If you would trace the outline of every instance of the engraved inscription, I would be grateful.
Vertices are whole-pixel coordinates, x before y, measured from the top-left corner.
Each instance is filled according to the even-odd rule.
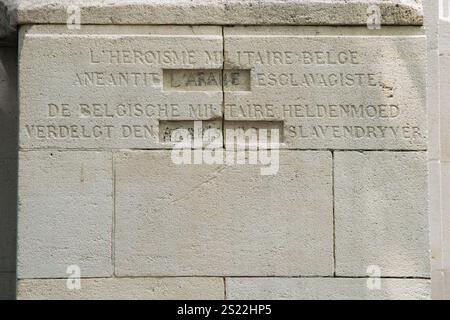
[[[159,50],[123,49],[102,49],[100,50],[90,49],[90,63],[93,64],[120,65],[175,65],[195,65],[199,62],[205,60],[212,60],[219,61],[222,54],[221,51],[185,50],[167,50],[163,49]]]
[[[205,119],[217,117],[220,113],[221,106],[209,104],[191,104],[187,105],[173,104],[161,104],[121,103],[112,105],[107,103],[81,103],[76,105],[49,103],[47,107],[45,121],[24,125],[25,130],[24,134],[29,138],[44,140],[49,139],[63,140],[92,139],[148,139],[159,143],[168,141],[161,132],[158,123],[158,119],[175,119],[180,118]],[[180,121],[172,123],[189,123],[193,121]],[[169,124],[173,122],[162,121],[163,124]],[[212,125],[217,123],[211,120]],[[161,136],[164,140],[158,140]]]
[[[235,121],[252,123],[274,121],[283,121],[283,147],[297,149],[394,149],[426,150],[427,134],[425,100],[425,73],[422,67],[425,62],[425,38],[417,35],[385,36],[356,35],[350,36],[316,35],[302,35],[302,28],[252,28],[225,28],[225,68],[251,69],[251,91],[244,94],[237,92],[225,92],[224,113],[224,129],[234,126]]]
[[[299,149],[426,150],[427,135],[424,86],[425,40],[423,36],[408,35],[408,29],[396,36],[374,35],[358,28],[360,34],[347,34],[321,34],[323,27],[312,34],[300,27],[248,27],[218,28],[210,26],[193,28],[179,26],[173,34],[160,28],[147,27],[146,32],[137,36],[124,29],[117,29],[119,36],[98,34],[94,37],[79,37],[67,33],[68,41],[61,41],[67,37],[52,38],[49,33],[41,41],[51,39],[48,46],[37,45],[36,39],[46,32],[26,33],[21,54],[21,80],[35,85],[21,85],[21,122],[20,139],[22,148],[167,148],[178,141],[172,135],[178,128],[191,133],[194,121],[203,121],[203,129],[219,128],[225,137],[227,128],[245,131],[251,129],[278,130],[281,147]],[[45,63],[35,64],[34,56],[46,57]],[[66,31],[55,27],[61,35]],[[42,78],[48,79],[44,86]],[[81,34],[89,33],[80,29]]]
[[[173,143],[182,142],[185,137],[182,135],[178,134],[177,130],[182,129],[186,129],[192,139],[199,138],[204,142],[207,143],[214,141],[218,139],[222,140],[222,131],[221,127],[222,125],[221,120],[209,121],[202,121],[202,130],[199,132],[195,132],[194,121],[174,121],[171,120],[167,121],[159,121],[159,141],[162,143]],[[199,137],[194,136],[198,133]],[[191,142],[193,146],[194,141],[192,140]]]
[[[227,69],[223,71],[223,91],[251,91],[251,70],[237,70]]]
[[[163,78],[164,80],[163,87],[165,91],[224,91],[250,91],[250,70],[230,70],[214,69],[210,70],[174,69],[163,69]]]
[[[256,73],[256,86],[261,87],[340,87],[374,87],[380,84],[381,73],[346,73],[344,72],[336,73],[331,72],[329,73],[265,73]]]
[[[272,103],[258,104],[225,104],[225,114],[228,119],[239,119],[243,118],[256,119],[286,119],[295,118],[330,119],[338,118],[349,119],[383,119],[396,118],[400,116],[400,109],[399,105],[391,104],[370,105],[358,104],[317,104],[313,105],[305,104],[280,104]]]
[[[161,81],[158,73],[136,72],[117,72],[95,71],[86,71],[82,72],[76,73],[73,86],[86,87],[92,86],[93,87],[109,87],[107,86],[116,87],[127,86],[136,87],[159,87]]]
[[[169,90],[180,91],[222,91],[222,72],[220,69],[214,70],[177,70],[165,69],[163,72],[164,85],[163,86],[164,90],[169,91]]]
[[[358,54],[357,50],[320,50],[309,51],[300,49],[299,51],[289,50],[284,51],[282,50],[241,50],[238,49],[232,53],[236,56],[238,65],[258,65],[258,64],[271,66],[292,65],[298,64],[307,65],[360,65],[360,57]],[[228,58],[228,52],[224,55]]]
[[[115,148],[148,149],[171,148],[172,143],[164,133],[174,124],[187,126],[194,121],[203,121],[206,128],[211,124],[222,130],[223,99],[222,87],[223,41],[221,28],[204,26],[194,27],[179,26],[167,28],[151,27],[136,28],[132,27],[118,28],[115,34],[96,33],[96,27],[68,32],[63,26],[34,26],[24,35],[21,62],[21,78],[28,85],[22,85],[20,142],[21,148],[75,148],[90,149]],[[165,70],[197,70],[198,72],[185,79],[181,84],[186,90],[169,90],[165,87],[166,75]],[[35,56],[43,57],[42,63],[36,64]],[[205,73],[205,79],[198,73],[202,69]],[[171,85],[178,86],[176,77]]]

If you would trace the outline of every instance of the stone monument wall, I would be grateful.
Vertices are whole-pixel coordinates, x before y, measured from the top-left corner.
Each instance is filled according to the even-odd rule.
[[[422,4],[417,1],[375,1],[381,12],[381,29],[368,27],[368,3],[354,1],[288,2],[262,1],[200,1],[196,4],[156,2],[127,5],[120,1],[108,8],[93,2],[80,2],[81,28],[68,28],[67,3],[23,1],[18,7],[19,41],[19,123],[18,298],[185,298],[214,299],[315,298],[426,298],[430,297],[429,210],[428,181],[433,181],[428,169],[428,151],[433,152],[435,127],[428,124],[426,63],[433,60],[429,30],[423,28]],[[236,163],[241,150],[230,151],[231,135],[243,132],[260,138],[269,131],[276,145],[253,151],[260,163],[249,164],[252,154],[246,153],[242,164]],[[178,165],[172,149],[180,144],[176,132],[193,133],[194,143],[190,147],[191,164]],[[69,284],[81,275],[81,290],[72,289]],[[262,164],[262,155],[271,161]]]

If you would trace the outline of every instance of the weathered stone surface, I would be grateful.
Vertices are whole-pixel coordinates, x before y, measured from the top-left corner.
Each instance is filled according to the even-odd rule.
[[[238,27],[225,29],[225,71],[222,80],[223,54],[221,29],[217,27],[126,27],[86,26],[80,31],[68,31],[62,26],[35,26],[30,29],[24,28],[21,55],[21,135],[21,148],[56,147],[77,148],[170,148],[173,144],[170,138],[172,130],[182,127],[192,129],[194,119],[207,121],[207,127],[221,129],[223,95],[225,99],[226,128],[235,127],[236,123],[244,128],[258,126],[264,121],[275,121],[282,125],[282,146],[294,149],[391,149],[424,150],[427,146],[425,91],[425,38],[419,28],[384,29],[375,32],[361,28],[319,28],[295,27],[263,28]],[[36,67],[42,56],[52,56],[51,63]],[[116,44],[118,36],[126,38],[130,43]],[[67,87],[72,88],[62,99],[60,92]],[[37,92],[49,92],[44,97]],[[40,46],[45,39],[47,46]]]
[[[260,176],[260,166],[254,165],[221,166],[217,165],[173,165],[169,151],[135,151],[115,154],[116,189],[115,262],[117,276],[178,276],[185,275],[208,276],[247,275],[251,276],[278,275],[331,275],[333,271],[333,242],[331,160],[331,152],[281,152],[279,173],[273,176]]]
[[[350,299],[354,300],[373,299],[400,299],[404,300],[415,299],[430,299],[430,280],[418,279],[380,279],[380,289],[369,289],[368,285],[373,288],[372,284],[377,279],[357,278],[293,278],[289,279],[285,278],[226,278],[227,299],[327,299]]]
[[[450,131],[447,124],[450,119],[450,109],[447,102],[450,97],[450,78],[449,74],[450,70],[450,15],[447,19],[443,19],[439,21],[439,28],[440,32],[439,37],[439,62],[438,66],[440,72],[436,74],[439,76],[439,86],[435,82],[431,83],[436,87],[440,88],[438,100],[442,103],[439,112],[436,112],[440,119],[430,124],[430,126],[436,126],[439,128],[439,120],[440,122],[440,160],[448,162],[450,159],[450,143],[448,143],[450,136]],[[435,144],[439,144],[439,140],[435,139]]]
[[[379,266],[382,277],[429,277],[430,261],[428,236],[427,170],[426,153],[422,152],[336,152],[334,156],[335,192],[336,260],[336,274],[340,276],[367,276],[367,268],[372,265]]]
[[[252,25],[258,24],[263,25],[285,24],[304,25],[366,25],[368,18],[368,8],[374,4],[380,8],[383,24],[403,24],[422,25],[423,19],[422,0],[314,0],[310,1],[298,0],[171,0],[158,0],[154,1],[142,0],[114,0],[110,1],[98,0],[22,0],[18,6],[17,19],[20,24],[47,23],[54,23],[65,24],[68,18],[67,11],[68,5],[74,5],[79,7],[81,12],[81,20],[83,24],[189,24],[240,25],[244,24]]]
[[[440,161],[430,160],[428,162],[428,181],[429,191],[428,199],[429,203],[430,239],[431,262],[430,260],[432,287],[432,299],[444,299],[444,287],[443,262],[445,246],[443,239],[443,230],[444,220],[441,211],[441,206],[445,201],[443,196],[441,200],[441,194],[445,187],[444,184],[446,182],[441,183],[441,179],[442,167]]]
[[[442,274],[442,296],[439,297],[442,299],[450,299],[450,249],[448,244],[450,243],[450,217],[448,213],[450,206],[450,162],[441,162],[441,197],[442,215],[442,219],[439,226],[441,227],[441,237],[442,245],[440,255],[441,253],[441,263],[440,267],[437,271]]]
[[[250,127],[260,121],[283,121],[284,126],[282,143],[285,147],[293,149],[402,149],[422,150],[426,148],[427,134],[425,92],[425,76],[426,40],[419,28],[386,28],[376,31],[359,28],[258,27],[225,28],[225,69],[251,69],[251,92],[225,92],[225,128],[232,125],[232,121],[248,121]]]
[[[424,23],[428,41],[428,60],[427,67],[428,71],[427,88],[428,97],[427,102],[428,106],[429,142],[428,154],[429,162],[429,196],[431,263],[432,299],[450,299],[450,287],[446,280],[450,266],[448,262],[449,251],[448,240],[450,233],[450,216],[448,212],[448,174],[449,166],[446,162],[449,158],[449,130],[448,123],[450,116],[448,105],[449,91],[450,87],[448,83],[449,79],[447,75],[450,70],[449,56],[450,24],[450,8],[448,1],[425,1],[424,6]]]
[[[52,151],[26,151],[19,153],[19,206],[18,229],[18,278],[36,278],[67,277],[66,271],[68,266],[77,265],[81,268],[81,276],[88,277],[110,276],[112,272],[111,250],[113,202],[112,158],[110,153],[79,151],[68,152]]]
[[[427,151],[429,131],[435,137],[440,128],[426,126],[427,111],[433,121],[436,109],[426,108],[425,85],[426,41],[422,27],[422,5],[420,0],[288,0],[174,1],[114,0],[21,0],[18,10],[0,8],[0,36],[5,33],[5,21],[17,18],[23,25],[20,40],[20,86],[21,120],[20,134],[19,297],[24,298],[188,299],[223,298],[271,298],[429,298],[429,271],[425,152],[399,152],[400,150]],[[322,151],[281,151],[280,172],[274,176],[261,176],[261,166],[174,165],[169,151],[119,150],[114,154],[100,149],[165,149],[173,147],[172,133],[177,128],[193,129],[195,120],[203,120],[204,128],[280,128],[285,149],[318,149]],[[383,277],[409,277],[422,279],[382,279],[381,290],[367,290],[366,279],[341,277],[368,277],[367,266],[379,266]],[[65,278],[68,265],[79,265],[82,278],[82,291],[66,291],[66,279],[42,279],[38,278]],[[0,110],[9,115],[0,119],[0,134],[14,142],[12,105],[2,106]],[[381,7],[383,29],[377,31],[366,29],[369,4]],[[80,7],[82,30],[71,30],[66,26],[68,4]],[[0,250],[0,268],[13,275],[11,262]],[[229,278],[225,289],[222,276],[258,277],[279,276],[295,278]],[[394,152],[334,152],[328,150],[390,150]],[[8,234],[0,247],[6,254],[12,240]],[[9,168],[0,173],[0,180],[10,181]],[[0,199],[12,208],[12,195]],[[14,229],[14,225],[0,225],[0,231]],[[2,162],[13,167],[14,155]],[[179,278],[140,278],[144,276],[167,276]],[[360,105],[364,116],[357,115]]]
[[[436,160],[439,158],[440,150],[440,145],[439,141],[440,137],[440,116],[439,93],[440,89],[439,85],[435,85],[439,82],[439,76],[441,68],[439,64],[439,48],[440,44],[439,33],[439,9],[440,5],[439,1],[426,1],[424,4],[424,28],[426,33],[427,39],[427,94],[428,126],[428,156],[430,160]]]
[[[20,54],[20,103],[21,107],[20,148],[169,148],[174,145],[169,141],[159,139],[166,128],[159,126],[159,121],[182,122],[181,127],[190,121],[188,128],[193,128],[193,120],[207,120],[209,126],[220,129],[222,124],[222,106],[223,96],[220,85],[216,91],[211,91],[212,85],[205,88],[206,84],[219,82],[214,71],[223,67],[222,28],[213,26],[194,27],[180,26],[134,26],[85,26],[79,31],[70,31],[64,26],[33,26],[21,28],[22,44]],[[165,69],[177,70],[180,75],[173,85],[180,86],[180,79],[184,79],[184,86],[196,86],[198,91],[175,90],[163,90],[163,74]],[[187,69],[197,69],[194,77],[190,79]]]
[[[105,300],[116,299],[194,299],[202,300],[207,299],[224,299],[224,282],[222,278],[111,278],[103,278],[101,279],[81,279],[81,290],[67,290],[66,279],[34,279],[20,280],[18,283],[18,299],[101,299]]]

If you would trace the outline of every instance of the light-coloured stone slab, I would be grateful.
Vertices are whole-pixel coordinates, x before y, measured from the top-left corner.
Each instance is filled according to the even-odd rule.
[[[440,114],[440,138],[441,144],[440,151],[440,160],[448,162],[450,159],[450,145],[448,142],[450,138],[450,131],[447,124],[450,119],[450,107],[448,103],[450,96],[450,77],[448,73],[450,72],[450,53],[442,53],[439,60],[439,66],[441,70],[440,77],[440,99],[441,103]],[[448,27],[450,28],[450,23]]]
[[[67,290],[66,279],[34,279],[20,280],[18,283],[18,299],[55,299],[59,300],[78,299],[89,300],[87,299],[104,300],[131,299],[151,299],[155,300],[182,299],[193,299],[200,300],[211,299],[218,300],[224,298],[224,282],[222,278],[115,278],[103,278],[101,279],[81,279],[81,290]]]
[[[424,68],[426,43],[422,28],[385,26],[379,31],[366,30],[367,15],[369,4],[380,5],[383,24],[422,25],[421,0],[223,1],[147,1],[23,0],[16,14],[21,24],[58,23],[63,25],[23,27],[21,39],[21,162],[19,252],[19,278],[67,277],[65,267],[78,263],[83,276],[104,277],[113,275],[111,256],[116,258],[116,273],[121,276],[333,276],[366,276],[367,265],[380,265],[383,277],[429,277],[426,212],[426,179],[424,153],[384,153],[380,155],[336,152],[334,170],[330,151],[282,153],[281,173],[272,177],[260,177],[260,167],[180,166],[173,165],[166,151],[119,152],[114,161],[108,153],[76,151],[82,149],[150,149],[171,148],[170,136],[175,128],[192,129],[194,120],[204,120],[211,127],[222,128],[222,102],[225,106],[226,128],[282,128],[284,147],[294,149],[427,150],[427,139]],[[205,298],[223,298],[223,282],[220,278],[108,279],[87,279],[82,292],[67,292],[64,279],[24,279],[18,289],[25,298]],[[383,279],[383,288],[375,293],[363,288],[367,279],[251,279],[229,279],[229,295],[293,298],[308,294],[314,297],[373,298],[428,298],[428,279]],[[376,117],[336,116],[343,104],[364,104],[366,113],[379,113]],[[225,28],[225,43],[220,25],[297,25],[353,25],[349,28],[307,27]],[[80,6],[82,31],[67,30],[67,4]],[[312,74],[317,84],[299,83],[296,76]],[[129,24],[188,24],[216,26],[133,26]],[[28,149],[74,149],[73,153],[54,151],[29,152]],[[121,114],[127,104],[134,105],[133,114]],[[158,64],[153,60],[158,51],[164,51]],[[0,11],[0,38],[4,26]],[[112,175],[115,170],[117,179],[114,190]],[[280,104],[290,104],[286,113]],[[318,109],[303,107],[310,102]],[[440,130],[432,126],[433,136]],[[318,115],[322,108],[328,115]],[[337,199],[333,208],[333,193]]]
[[[395,300],[430,299],[430,280],[422,279],[380,279],[380,289],[368,289],[368,280],[369,282],[369,287],[374,288],[373,286],[375,279],[359,278],[293,278],[289,279],[285,278],[226,278],[227,299],[296,299],[319,300],[334,299],[338,300],[345,299],[358,300],[381,299]]]
[[[435,160],[439,159],[440,151],[440,145],[439,141],[440,137],[440,107],[439,102],[440,88],[437,84],[439,81],[439,76],[441,68],[439,64],[439,13],[440,1],[426,1],[424,4],[424,26],[427,38],[427,93],[428,127],[428,135],[429,139],[428,156],[430,160]]]
[[[67,23],[67,5],[74,5],[79,7],[81,12],[81,23],[86,24],[211,24],[217,25],[224,24],[238,25],[247,24],[251,25],[260,24],[271,25],[275,24],[314,25],[366,25],[368,18],[368,10],[372,5],[376,5],[380,8],[382,24],[406,24],[421,25],[423,20],[422,0],[313,0],[309,1],[299,0],[154,0],[114,0],[110,1],[94,0],[21,0],[18,8],[17,19],[20,24],[47,23]]]
[[[433,261],[433,274],[432,274],[434,298],[445,299],[450,299],[450,246],[448,245],[450,237],[450,219],[449,210],[450,204],[448,200],[450,193],[450,146],[449,142],[450,134],[448,123],[450,119],[450,109],[449,105],[450,91],[449,78],[448,74],[450,71],[450,8],[446,1],[440,1],[441,7],[436,2],[431,2],[427,6],[435,5],[435,12],[439,11],[439,20],[437,17],[434,22],[435,28],[439,30],[437,35],[439,42],[438,54],[439,52],[438,63],[439,71],[434,74],[433,82],[430,82],[429,92],[439,93],[435,99],[436,103],[429,112],[435,112],[435,121],[430,121],[430,126],[438,130],[440,137],[434,140],[434,145],[439,145],[434,149],[438,149],[439,153],[429,155],[434,161],[430,163],[432,177],[431,178],[435,183],[430,188],[431,216]]]
[[[88,277],[110,276],[112,272],[111,250],[113,210],[113,202],[112,157],[110,153],[81,151],[66,152],[54,151],[25,151],[19,153],[19,201],[18,234],[18,278],[50,278],[67,277],[66,271],[68,266],[75,265],[80,266],[81,276]]]
[[[279,275],[289,276],[300,275],[333,275],[333,239],[331,157],[331,152],[281,152],[279,172],[273,176],[260,176],[260,166],[254,165],[221,166],[217,165],[173,165],[169,151],[134,151],[115,154],[116,186],[115,271],[118,276],[225,276],[229,275],[256,276]]]
[[[106,148],[171,148],[173,143],[159,140],[160,134],[159,121],[180,121],[207,120],[215,128],[221,128],[223,94],[220,86],[213,92],[207,82],[217,82],[214,71],[223,68],[222,28],[214,26],[193,27],[183,26],[85,26],[79,31],[70,31],[64,26],[33,26],[21,28],[20,73],[20,103],[21,107],[20,130],[20,147],[25,149],[44,148],[87,148],[91,149]],[[196,73],[184,79],[185,85],[196,86],[196,91],[176,90],[163,90],[163,74],[165,69],[177,70],[182,74],[186,69],[207,70],[211,72]]]
[[[382,277],[430,277],[430,258],[428,236],[427,157],[425,152],[336,152],[334,156],[335,208],[336,274],[340,276],[368,276],[368,266],[379,266]]]
[[[225,29],[225,67],[229,69],[251,69],[251,92],[225,92],[225,128],[232,125],[231,121],[249,121],[251,126],[259,121],[284,121],[282,144],[288,149],[394,149],[421,150],[426,149],[427,134],[425,92],[426,40],[419,28],[386,28],[376,31],[359,28],[261,27],[235,27]]]
[[[449,298],[450,300],[450,275],[447,271],[446,273],[444,273],[443,281],[444,293],[444,298],[448,300]]]
[[[428,167],[429,204],[430,224],[430,239],[431,259],[430,263],[431,269],[432,291],[432,299],[443,299],[443,286],[444,282],[443,275],[443,250],[445,247],[442,237],[443,236],[442,231],[443,219],[441,209],[442,202],[441,200],[442,186],[441,177],[442,167],[440,161],[432,160],[433,161],[428,160]]]
[[[441,251],[441,267],[440,271],[442,272],[443,280],[443,294],[441,298],[446,299],[450,299],[450,249],[449,245],[450,241],[450,217],[449,213],[450,203],[450,162],[444,161],[446,162],[441,162],[441,194],[442,218],[440,226],[442,246]]]
[[[448,142],[450,138],[450,131],[448,125],[447,125],[450,120],[450,107],[448,102],[450,98],[450,47],[448,43],[450,39],[450,20],[440,22],[440,30],[442,30],[439,43],[442,43],[442,48],[440,48],[439,65],[440,70],[439,77],[439,85],[440,89],[439,94],[440,103],[439,122],[434,122],[429,125],[432,126],[440,125],[440,160],[450,162],[450,145]],[[439,144],[439,141],[435,142]]]

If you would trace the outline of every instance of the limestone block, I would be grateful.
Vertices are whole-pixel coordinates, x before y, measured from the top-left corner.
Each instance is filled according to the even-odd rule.
[[[336,152],[334,157],[335,193],[336,274],[340,276],[369,276],[369,266],[377,266],[382,277],[430,277],[430,260],[428,236],[427,169],[426,153],[422,152]]]
[[[440,226],[442,234],[441,235],[442,246],[441,248],[442,260],[441,258],[442,266],[440,271],[443,272],[445,281],[443,284],[444,286],[444,290],[442,298],[450,299],[450,251],[449,247],[450,237],[450,217],[449,213],[450,203],[450,162],[441,162],[441,194],[442,218]]]
[[[438,83],[441,68],[439,64],[439,39],[440,35],[439,26],[439,11],[440,1],[426,1],[424,4],[424,26],[427,38],[427,54],[428,58],[427,63],[427,87],[428,133],[428,155],[429,159],[436,160],[440,158],[440,116],[439,93],[440,89]]]
[[[225,54],[225,69],[249,69],[251,73],[251,91],[225,92],[225,129],[237,122],[243,127],[257,125],[258,121],[280,121],[283,126],[282,145],[289,149],[389,149],[426,150],[427,133],[425,87],[426,39],[419,28],[383,28],[377,31],[365,28],[257,27],[231,27],[224,30]]]
[[[18,263],[19,297],[25,299],[218,299],[227,298],[264,299],[269,298],[418,299],[430,298],[426,155],[428,136],[446,136],[438,127],[427,128],[427,111],[435,121],[433,108],[426,108],[426,43],[421,0],[169,0],[8,0],[8,10],[0,6],[0,38],[5,33],[5,19],[17,19],[21,26],[19,47],[20,71],[20,125]],[[175,165],[170,151],[145,149],[170,149],[176,141],[171,137],[176,129],[194,130],[197,119],[203,121],[203,129],[280,129],[283,149],[280,154],[279,172],[272,176],[261,176],[261,165]],[[0,285],[13,288],[12,242],[13,214],[5,225],[0,223]],[[13,105],[1,103],[0,134],[15,151],[15,117]],[[82,290],[67,291],[67,266],[80,266]],[[371,5],[381,8],[383,29],[370,31],[366,26]],[[382,278],[379,291],[367,288],[368,266],[379,266]],[[15,98],[10,86],[16,78],[1,82],[10,71],[0,65],[0,96],[7,92],[10,102]],[[69,5],[81,10],[81,30],[68,28]],[[13,208],[14,194],[0,195],[0,210]],[[0,170],[0,181],[14,182],[9,169]],[[0,161],[14,169],[14,156]],[[437,52],[431,39],[429,48]],[[433,156],[440,150],[431,148]]]
[[[429,193],[428,197],[429,205],[430,242],[431,256],[431,262],[430,260],[433,299],[443,299],[443,285],[444,281],[443,274],[443,249],[445,248],[442,234],[443,218],[441,211],[441,207],[443,202],[441,199],[441,195],[443,188],[443,183],[441,183],[442,166],[440,161],[430,160],[428,162],[428,179]]]
[[[306,299],[310,300],[339,299],[363,300],[374,299],[387,299],[391,300],[398,299],[404,300],[417,299],[430,299],[430,280],[422,279],[380,279],[379,289],[373,287],[375,279],[359,278],[293,278],[289,279],[285,278],[226,278],[227,299]]]
[[[380,10],[382,24],[417,25],[422,24],[423,20],[422,0],[275,0],[151,0],[109,0],[106,5],[104,0],[21,0],[18,8],[17,19],[20,24],[47,23],[60,23],[65,24],[68,19],[67,9],[69,5],[74,5],[80,8],[82,24],[194,24],[233,25],[237,24],[260,25],[288,24],[299,25],[366,25],[368,18],[368,9],[375,4]]]
[[[439,42],[439,49],[440,53],[439,62],[439,80],[438,78],[440,89],[439,95],[440,103],[440,111],[439,115],[440,117],[441,159],[443,161],[450,161],[450,143],[448,142],[450,138],[450,131],[448,125],[447,125],[450,120],[450,43],[449,45],[450,37],[450,19],[446,20],[441,20],[439,24],[440,37]],[[432,125],[436,125],[436,121],[430,124]],[[437,88],[436,82],[432,83]]]
[[[204,127],[221,129],[223,96],[220,76],[223,63],[222,44],[222,28],[213,26],[194,27],[182,26],[85,26],[80,30],[70,30],[63,26],[33,26],[21,28],[20,73],[20,147],[25,149],[44,148],[172,148],[171,131],[180,127],[192,129],[194,120],[204,120]],[[185,88],[194,86],[196,91]],[[167,76],[172,81],[164,81]]]
[[[81,276],[88,277],[110,276],[112,272],[111,250],[113,202],[112,158],[110,153],[83,151],[64,152],[56,151],[24,151],[19,153],[19,201],[18,234],[18,278],[34,278],[67,277],[66,271],[69,266],[75,265],[80,268]]]
[[[304,275],[333,275],[333,242],[331,152],[280,152],[278,174],[270,176],[261,176],[259,165],[174,165],[169,151],[136,151],[115,153],[116,202],[115,211],[115,273],[120,276],[218,276],[241,275],[256,276],[279,275],[287,276]]]
[[[448,14],[447,15],[445,11],[440,15],[442,16],[436,24],[438,24],[439,32],[438,36],[439,40],[439,52],[444,55],[448,57],[450,54],[450,30],[449,32],[450,24],[450,9]]]
[[[20,280],[18,283],[18,299],[81,299],[85,300],[90,299],[100,300],[133,299],[151,299],[156,300],[179,299],[195,299],[199,300],[212,299],[218,300],[224,298],[224,282],[222,278],[103,278],[99,279],[81,279],[81,286],[80,290],[67,290],[66,279],[32,279]]]

